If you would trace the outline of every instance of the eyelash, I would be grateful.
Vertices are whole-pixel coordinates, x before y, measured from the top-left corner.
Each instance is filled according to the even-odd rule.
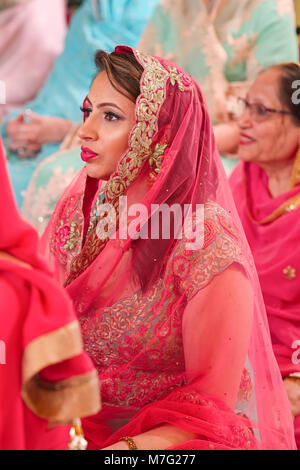
[[[83,117],[86,117],[84,118],[89,117],[89,115],[92,111],[92,109],[90,108],[86,108],[81,106],[80,109],[84,115],[88,115]]]
[[[114,121],[122,119],[120,116],[110,111],[104,113],[106,118],[107,117],[113,118],[115,119],[107,119],[109,122]],[[92,109],[90,108],[80,107],[80,109],[84,114],[85,119],[89,117],[89,116],[92,111]]]

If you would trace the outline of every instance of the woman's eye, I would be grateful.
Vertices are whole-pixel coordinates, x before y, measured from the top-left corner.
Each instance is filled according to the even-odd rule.
[[[267,111],[265,107],[263,106],[256,106],[256,113],[261,116],[265,116],[267,113]]]
[[[105,112],[105,119],[109,121],[113,121],[121,119],[121,117],[116,114],[112,112]]]
[[[90,108],[80,107],[80,109],[83,113],[84,115],[84,119],[88,118],[90,115],[92,111],[92,109]]]

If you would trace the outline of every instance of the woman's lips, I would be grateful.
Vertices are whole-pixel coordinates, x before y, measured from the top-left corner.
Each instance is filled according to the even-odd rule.
[[[96,157],[98,157],[98,154],[94,152],[90,149],[89,148],[81,147],[81,158],[84,162],[88,162]]]
[[[240,139],[240,145],[249,145],[255,142],[255,139],[254,139],[246,134],[242,133],[241,132]]]

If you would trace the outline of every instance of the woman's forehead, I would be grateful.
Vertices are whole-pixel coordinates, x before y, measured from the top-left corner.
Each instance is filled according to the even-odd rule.
[[[105,71],[102,71],[97,75],[93,81],[90,89],[88,95],[88,99],[94,107],[102,102],[114,102],[122,108],[124,107],[127,108],[129,104],[133,104],[131,100],[115,88],[111,83]]]
[[[256,79],[250,88],[248,94],[248,98],[252,100],[254,99],[263,103],[270,102],[274,104],[280,104],[279,85],[280,71],[276,69],[270,69],[260,74]]]

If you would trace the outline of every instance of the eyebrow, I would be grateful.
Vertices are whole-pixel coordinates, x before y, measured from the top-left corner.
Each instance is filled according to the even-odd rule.
[[[264,104],[263,99],[262,97],[258,97],[260,98],[255,98],[253,102],[251,99],[251,103],[253,104],[257,104],[261,105],[265,107],[268,107],[269,105]],[[249,100],[249,95],[247,92],[246,99],[248,102]]]
[[[118,106],[114,103],[110,102],[105,102],[103,103],[97,104],[96,107],[97,108],[99,109],[103,107],[108,106],[116,108],[122,112],[123,113],[125,112]],[[86,97],[86,101],[88,101],[91,106],[92,104],[88,96]]]

